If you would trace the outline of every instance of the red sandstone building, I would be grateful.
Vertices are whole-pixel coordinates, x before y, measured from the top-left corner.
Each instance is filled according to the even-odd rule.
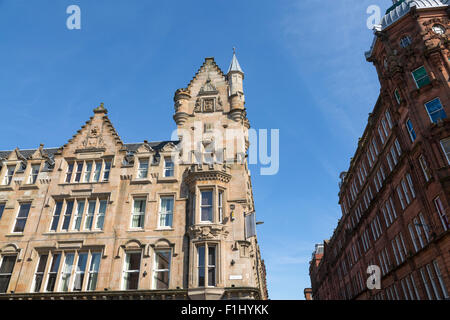
[[[339,200],[342,210],[342,216],[330,240],[323,243],[323,257],[317,246],[310,267],[312,295],[314,300],[333,299],[426,300],[449,299],[450,281],[450,161],[450,9],[448,0],[396,0],[375,30],[375,38],[370,51],[366,53],[367,60],[375,65],[381,84],[380,94],[347,172],[341,173]],[[369,276],[367,269],[371,264],[380,267],[381,288],[369,290],[366,283]]]

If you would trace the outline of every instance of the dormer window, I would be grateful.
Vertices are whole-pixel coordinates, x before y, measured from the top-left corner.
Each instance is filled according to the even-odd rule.
[[[148,159],[140,159],[139,161],[139,165],[137,178],[139,179],[143,179],[147,178],[148,174],[148,166],[149,162]]]
[[[10,185],[12,181],[13,176],[15,171],[15,165],[10,165],[12,166],[7,166],[5,175],[3,183],[5,185]]]
[[[28,183],[30,184],[34,184],[36,183],[40,168],[40,164],[35,164],[37,165],[32,165],[29,177]]]
[[[164,177],[173,177],[174,175],[174,163],[170,157],[166,157],[164,160]]]

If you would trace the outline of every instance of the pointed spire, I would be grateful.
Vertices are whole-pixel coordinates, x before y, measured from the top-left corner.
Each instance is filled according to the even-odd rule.
[[[236,56],[236,49],[237,48],[233,47],[233,55],[232,60],[227,73],[230,73],[231,71],[235,71],[239,72],[244,73],[242,69],[241,68]]]

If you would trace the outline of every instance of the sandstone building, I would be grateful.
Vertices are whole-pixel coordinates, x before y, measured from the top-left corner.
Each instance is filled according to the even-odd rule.
[[[323,243],[323,255],[315,251],[310,266],[313,299],[373,299],[406,300],[449,299],[450,279],[450,63],[450,9],[448,0],[400,0],[393,3],[375,31],[375,38],[370,51],[366,53],[367,60],[375,65],[381,85],[380,94],[347,172],[341,173],[339,200],[342,210],[342,216],[330,240]],[[370,264],[380,267],[381,288],[369,290],[366,282],[368,278],[367,269]]]
[[[226,75],[216,64],[213,58],[207,58],[187,87],[176,91],[174,119],[177,125],[178,139],[160,142],[124,143],[108,118],[106,109],[102,104],[94,110],[94,114],[64,146],[57,148],[40,147],[34,150],[0,151],[0,299],[267,299],[266,274],[256,236],[254,205],[250,175],[245,154],[249,146],[247,131],[250,126],[245,112],[243,85],[244,74],[234,54],[233,59]],[[229,139],[225,130],[234,130],[243,145],[243,149],[222,147],[217,142],[218,138]],[[188,135],[190,131],[195,133],[193,139]]]

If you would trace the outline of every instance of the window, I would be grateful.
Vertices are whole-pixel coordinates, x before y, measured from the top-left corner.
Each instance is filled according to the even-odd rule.
[[[147,178],[148,174],[148,165],[149,163],[148,159],[140,159],[139,162],[138,174],[137,178],[140,179],[142,179]]]
[[[80,182],[81,178],[81,176],[83,168],[83,162],[79,162],[78,164],[77,162],[75,176],[74,182]]]
[[[63,221],[62,230],[68,230],[72,214],[74,203],[74,201],[72,200],[66,202],[66,208]]]
[[[447,216],[442,203],[439,196],[434,199],[434,203],[441,222],[443,227],[444,231],[446,231],[450,228],[450,224]]]
[[[52,231],[56,231],[58,226],[61,213],[63,205],[63,201],[57,201],[55,207],[54,212],[52,220],[51,228],[50,230]]]
[[[101,253],[93,251],[75,251],[51,253],[51,259],[49,259],[50,255],[46,253],[41,255],[38,263],[32,288],[32,292],[41,292],[42,283],[46,282],[45,292],[54,292],[56,287],[58,291],[63,292],[95,290],[100,261]],[[46,280],[44,274],[48,261],[50,262]],[[90,262],[90,268],[87,270],[85,269]],[[88,277],[86,277],[86,272],[88,272]]]
[[[103,181],[109,181],[109,178],[111,166],[111,162],[109,161],[105,161],[105,163],[103,175]]]
[[[439,98],[435,98],[435,99],[425,104],[426,109],[431,121],[434,123],[436,123],[440,120],[447,118],[446,114]]]
[[[445,299],[449,299],[449,295],[439,267],[437,260],[434,260],[433,262],[433,266],[438,280],[443,294],[443,296]]]
[[[385,113],[386,118],[390,129],[392,129],[393,125],[391,116],[389,110],[386,110]]]
[[[161,197],[160,205],[159,222],[159,227],[165,228],[171,228],[172,226],[173,214],[173,210],[174,198],[172,197]]]
[[[123,290],[137,290],[139,281],[140,270],[141,258],[141,252],[126,252],[125,263],[123,274]]]
[[[201,191],[201,222],[213,222],[213,206],[212,201],[213,197],[213,193],[212,189],[207,191]]]
[[[418,89],[419,89],[426,85],[430,83],[430,80],[428,75],[424,67],[425,66],[422,66],[412,72],[412,75]]]
[[[1,220],[5,207],[5,203],[0,203],[0,218]]]
[[[216,245],[201,245],[197,247],[198,259],[198,287],[204,287],[206,283],[208,287],[212,287],[216,286]]]
[[[73,169],[74,167],[74,163],[69,163],[68,165],[68,169],[67,169],[65,182],[68,183],[70,183],[72,178]]]
[[[57,253],[52,255],[52,260],[51,265],[48,273],[46,291],[49,292],[53,292],[55,287],[57,277],[61,258],[61,254]]]
[[[6,255],[2,257],[0,267],[0,293],[7,293],[8,288],[9,284],[15,264],[17,255]]]
[[[440,143],[443,151],[447,159],[448,164],[450,165],[450,138],[448,138],[441,140]]]
[[[399,141],[397,140],[399,139],[395,139],[394,143],[397,151],[398,156],[400,157],[402,152]]]
[[[100,199],[99,204],[96,223],[96,229],[101,230],[103,230],[105,216],[107,204],[107,201],[105,200],[101,200]]]
[[[412,143],[413,142],[414,142],[416,138],[416,134],[414,130],[413,125],[410,119],[409,118],[406,122],[406,126]]]
[[[77,209],[75,215],[72,229],[78,231],[80,230],[81,224],[85,206],[85,200],[78,200],[77,203]]]
[[[89,276],[87,286],[87,290],[89,291],[93,291],[96,289],[100,263],[101,255],[101,253],[92,253],[90,266],[89,269]]]
[[[17,216],[15,225],[13,231],[14,232],[19,232],[19,233],[24,231],[25,226],[28,216],[31,207],[31,203],[24,203],[20,205],[19,211]]]
[[[87,161],[85,170],[84,175],[83,182],[90,182],[92,170],[92,162],[88,162]]]
[[[445,34],[446,30],[445,27],[440,24],[434,24],[432,28],[433,32],[440,35]]]
[[[29,184],[34,184],[36,183],[40,168],[40,165],[38,164],[36,165],[32,165],[28,181]]]
[[[425,157],[422,155],[419,156],[419,161],[424,177],[427,182],[430,180],[431,176],[430,171],[427,164]]]
[[[3,183],[5,185],[10,185],[12,181],[13,176],[15,171],[15,165],[10,165],[12,166],[7,166],[5,175]]]
[[[382,131],[381,127],[378,127],[378,131],[382,144],[383,145],[385,141],[385,139],[383,135],[383,131]]]
[[[102,166],[102,162],[98,161],[95,162],[95,167],[93,179],[93,182],[98,182],[100,178],[100,175]]]
[[[146,199],[134,199],[134,203],[132,215],[132,220],[131,227],[134,228],[142,228],[144,227],[144,223],[146,204],[145,206]]]
[[[164,177],[170,177],[174,176],[174,164],[171,158],[166,157],[164,160]]]
[[[171,250],[159,250],[155,252],[154,272],[153,277],[153,289],[157,289],[160,290],[165,289],[169,289],[170,277],[171,254]]]
[[[85,276],[86,267],[87,263],[88,255],[87,253],[79,253],[78,255],[78,259],[76,268],[75,273],[75,278],[73,287],[73,291],[82,291],[82,286]]]
[[[412,40],[410,36],[405,36],[401,38],[400,43],[401,47],[405,48],[409,46],[410,44],[411,46]]]
[[[88,202],[88,208],[85,220],[85,224],[84,229],[87,230],[91,230],[93,225],[93,221],[95,213],[96,201],[94,200],[92,200]]]
[[[395,89],[394,94],[396,100],[398,104],[401,104],[401,97],[398,89]]]
[[[32,291],[35,292],[40,292],[44,277],[45,268],[47,263],[48,258],[47,254],[40,256],[38,266],[36,272],[35,271],[34,283],[32,287]]]
[[[218,202],[219,216],[219,223],[222,223],[223,219],[223,191],[221,190],[219,190],[219,198],[217,202]],[[0,214],[0,219],[1,217],[1,212]]]
[[[69,253],[65,255],[64,265],[62,271],[60,283],[59,287],[59,291],[65,292],[69,291],[69,286],[72,274],[73,265],[75,256],[74,253]]]

